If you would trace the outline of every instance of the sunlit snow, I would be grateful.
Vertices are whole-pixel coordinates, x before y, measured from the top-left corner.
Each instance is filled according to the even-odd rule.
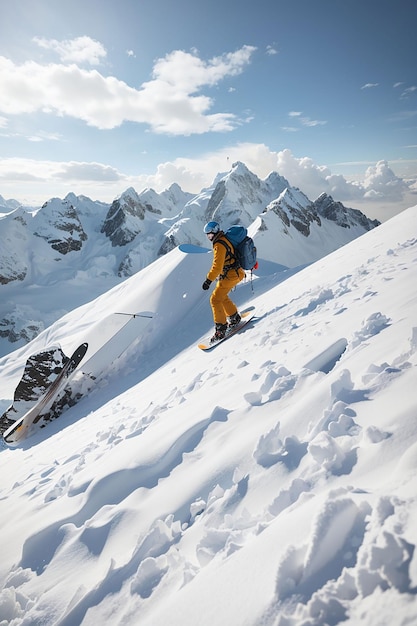
[[[417,622],[417,292],[417,210],[415,206],[302,270],[266,271],[238,286],[232,296],[241,309],[255,305],[256,317],[242,332],[205,354],[196,345],[213,330],[208,294],[200,288],[211,262],[211,253],[185,254],[177,248],[103,295],[64,316],[30,343],[0,360],[0,408],[3,412],[10,404],[27,356],[56,343],[69,355],[87,337],[92,348],[83,365],[95,355],[96,381],[77,404],[17,447],[0,449],[0,496],[2,539],[0,566],[0,625],[85,626],[103,624],[130,626],[245,626],[403,625]],[[154,318],[136,334],[131,324],[120,345],[121,355],[104,345],[116,313],[152,312]]]

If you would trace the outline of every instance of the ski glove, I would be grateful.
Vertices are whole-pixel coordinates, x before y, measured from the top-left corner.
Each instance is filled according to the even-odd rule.
[[[202,286],[203,291],[204,290],[208,290],[210,286],[212,281],[207,278],[204,282]]]

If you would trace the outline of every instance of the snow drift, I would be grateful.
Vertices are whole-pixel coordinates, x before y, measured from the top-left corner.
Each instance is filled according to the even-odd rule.
[[[211,257],[170,252],[158,268],[149,266],[125,283],[60,319],[30,345],[0,360],[1,403],[8,405],[27,352],[53,341],[70,350],[102,315],[140,306],[157,314],[144,335],[107,368],[87,396],[19,448],[0,450],[2,542],[0,610],[1,624],[89,625],[98,623],[185,626],[322,626],[326,624],[406,625],[417,621],[417,477],[417,368],[417,300],[414,292],[417,263],[417,210],[413,207],[303,270],[262,276],[237,288],[233,296],[240,306],[255,305],[257,317],[248,329],[206,354],[194,345],[212,326],[209,303],[200,286]]]

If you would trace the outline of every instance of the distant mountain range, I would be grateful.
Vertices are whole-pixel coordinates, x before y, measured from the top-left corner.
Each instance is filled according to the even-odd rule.
[[[131,187],[109,205],[70,193],[63,199],[51,198],[40,209],[32,210],[19,206],[15,200],[5,200],[0,196],[0,311],[0,356],[29,342],[41,331],[66,313],[98,296],[184,242],[206,247],[208,243],[203,231],[204,223],[215,218],[224,229],[235,223],[245,224],[255,241],[261,261],[260,271],[277,271],[311,263],[379,225],[378,220],[371,220],[358,210],[345,207],[324,193],[313,202],[299,189],[291,187],[286,179],[274,172],[262,181],[242,163],[237,161],[227,173],[218,174],[211,187],[195,195],[185,192],[176,184],[161,193],[146,188],[139,194]]]

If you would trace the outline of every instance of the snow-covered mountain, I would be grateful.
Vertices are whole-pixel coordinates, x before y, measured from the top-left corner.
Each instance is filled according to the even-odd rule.
[[[78,626],[109,624],[116,626],[348,626],[409,626],[417,622],[417,300],[414,293],[417,262],[417,207],[411,208],[307,267],[272,273],[239,284],[233,296],[241,309],[255,305],[257,318],[247,329],[206,354],[195,345],[213,329],[207,293],[202,291],[200,278],[210,264],[210,253],[184,254],[177,248],[90,302],[67,313],[28,344],[0,359],[0,410],[6,410],[28,355],[59,344],[66,355],[87,338],[94,352],[115,313],[136,311],[145,301],[155,317],[119,358],[102,351],[103,369],[90,390],[79,402],[16,449],[0,449],[0,516],[3,534],[0,564],[0,623],[13,625]],[[263,217],[274,220],[278,215],[270,208]],[[291,224],[289,232],[304,235]]]
[[[251,173],[244,164],[236,162],[229,172],[217,176],[211,188],[203,190],[197,196],[184,192],[175,184],[160,194],[149,188],[139,193],[130,187],[110,205],[69,193],[64,200],[57,198],[50,199],[38,210],[29,211],[21,207],[10,210],[0,218],[0,354],[4,354],[28,341],[65,313],[105,292],[181,244],[208,245],[202,230],[206,220],[215,219],[225,228],[236,222],[246,226],[255,240],[260,258],[287,268],[313,262],[379,224],[356,210],[346,208],[325,194],[312,203],[300,190],[291,188],[287,180],[273,172],[264,181]]]
[[[0,195],[0,215],[2,214],[6,214],[19,207],[20,203],[17,201],[13,199],[9,199],[7,200]]]

